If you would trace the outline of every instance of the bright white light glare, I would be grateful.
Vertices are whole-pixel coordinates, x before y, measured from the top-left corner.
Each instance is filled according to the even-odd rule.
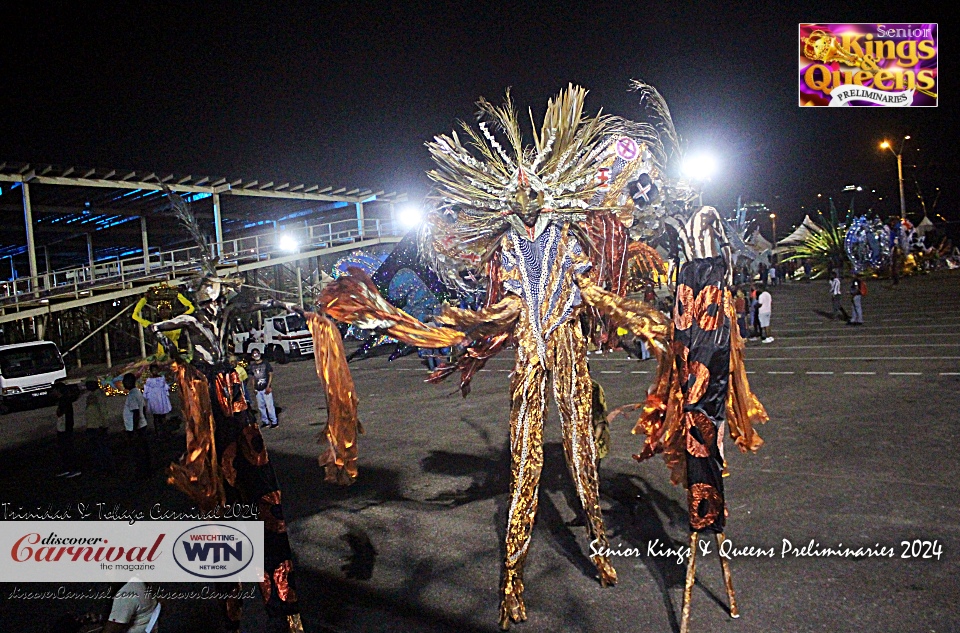
[[[685,159],[683,165],[684,174],[689,178],[704,181],[710,180],[717,170],[717,163],[713,156],[706,154],[696,154]]]
[[[287,252],[295,252],[299,249],[299,244],[296,238],[289,234],[285,234],[280,236],[278,244],[281,250]]]
[[[397,219],[401,226],[408,228],[413,228],[419,225],[422,220],[422,214],[421,209],[416,205],[410,203],[399,208],[396,215]]]

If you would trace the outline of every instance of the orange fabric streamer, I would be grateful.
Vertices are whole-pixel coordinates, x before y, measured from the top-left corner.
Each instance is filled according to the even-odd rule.
[[[728,289],[725,299],[725,309],[731,321],[731,338],[730,375],[728,395],[726,407],[726,420],[730,435],[742,452],[758,450],[764,442],[753,428],[754,424],[761,424],[768,421],[769,417],[763,405],[751,390],[746,374],[744,356],[745,343],[739,333],[732,297]]]
[[[219,471],[214,435],[214,421],[207,379],[197,370],[186,363],[174,362],[171,368],[175,373],[182,398],[185,421],[187,450],[178,462],[170,465],[168,471],[168,483],[176,487],[197,503],[201,509],[207,511],[225,502],[225,495]]]
[[[328,416],[327,424],[318,441],[327,440],[328,446],[319,457],[319,464],[325,471],[325,481],[344,485],[350,485],[357,478],[357,434],[364,433],[357,414],[358,399],[353,380],[347,365],[345,352],[340,333],[333,322],[323,314],[309,312],[304,314],[309,329],[313,337],[316,372],[326,391]]]
[[[412,316],[388,303],[379,293],[369,275],[357,268],[349,268],[349,274],[340,277],[325,288],[318,301],[324,312],[339,321],[354,324],[364,329],[375,329],[386,333],[409,345],[431,349],[447,347],[461,343],[465,337],[463,333],[451,328],[440,328],[427,326]]]

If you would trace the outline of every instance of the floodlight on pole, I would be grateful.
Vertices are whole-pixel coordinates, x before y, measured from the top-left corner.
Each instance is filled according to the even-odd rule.
[[[278,240],[278,246],[283,252],[293,253],[297,252],[299,248],[299,242],[293,235],[287,234],[282,234]]]
[[[396,215],[397,220],[402,227],[406,229],[413,229],[420,225],[423,219],[423,214],[421,209],[418,205],[412,204],[405,204],[398,209]]]

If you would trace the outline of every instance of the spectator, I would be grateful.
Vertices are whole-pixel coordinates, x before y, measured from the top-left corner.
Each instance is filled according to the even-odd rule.
[[[765,263],[761,262],[758,267],[759,277],[759,281],[761,285],[766,285],[768,272],[768,267]]]
[[[805,258],[803,261],[804,278],[807,283],[811,280],[812,266],[810,260]]]
[[[758,312],[759,310],[759,304],[758,300],[759,294],[755,284],[751,284],[749,299],[750,321],[752,333],[750,340],[760,340],[761,336],[760,324]]]
[[[747,338],[746,314],[747,310],[746,298],[742,288],[737,288],[735,294],[734,302],[738,331],[741,338]]]
[[[831,274],[830,287],[830,291],[832,303],[832,318],[837,319],[842,318],[841,291],[841,284],[838,272],[835,269]]]
[[[273,374],[272,367],[269,362],[263,360],[262,355],[258,349],[254,349],[251,353],[252,360],[248,372],[253,383],[257,405],[261,419],[261,427],[277,428],[278,424],[275,408],[272,386]]]
[[[165,377],[161,375],[159,364],[153,363],[150,367],[151,377],[146,380],[143,393],[147,406],[153,417],[156,435],[160,436],[161,428],[165,426],[166,417],[172,410],[169,394],[170,389]]]
[[[74,427],[75,421],[73,404],[80,394],[60,380],[54,383],[50,391],[50,395],[56,403],[56,416],[57,442],[60,466],[56,477],[65,478],[73,478],[81,475],[76,454],[74,440]]]
[[[863,325],[862,297],[866,295],[866,285],[859,274],[856,273],[850,287],[850,292],[852,299],[852,318],[848,321],[848,325],[858,326]]]
[[[113,458],[108,439],[109,415],[107,410],[106,395],[100,388],[99,381],[95,378],[89,378],[85,384],[87,392],[85,406],[86,432],[90,446],[94,470],[112,474],[115,467]]]
[[[101,633],[156,633],[157,629],[156,624],[162,607],[153,596],[153,592],[149,586],[137,578],[133,578],[125,584],[114,594],[111,610],[103,629]]]
[[[768,332],[770,325],[772,310],[772,297],[769,291],[765,289],[758,297],[758,309],[757,313],[759,322],[760,337],[762,343],[771,343],[775,340]]]
[[[231,354],[228,358],[228,362],[231,367],[233,367],[241,382],[244,399],[248,406],[248,408],[252,408],[253,403],[250,394],[247,383],[248,383],[249,376],[244,366],[240,364],[235,354]]]
[[[777,285],[777,269],[776,265],[771,265],[768,271],[768,285],[773,286]]]
[[[142,393],[136,385],[136,376],[130,372],[123,376],[123,386],[128,392],[124,405],[123,414],[124,427],[131,458],[134,462],[137,479],[145,479],[149,476],[151,468],[149,446],[146,439],[145,432],[147,425],[145,408],[146,403]]]

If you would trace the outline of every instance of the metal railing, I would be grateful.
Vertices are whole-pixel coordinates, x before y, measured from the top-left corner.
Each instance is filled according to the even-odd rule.
[[[141,255],[100,260],[88,265],[50,271],[33,277],[22,277],[0,283],[0,305],[9,305],[53,296],[73,295],[76,299],[94,289],[170,279],[194,272],[199,266],[201,259],[201,246],[149,253],[147,258]],[[347,244],[366,239],[399,236],[398,229],[391,220],[373,219],[349,219],[303,226],[289,226],[285,228],[223,241],[219,249],[219,264],[236,264],[263,260]],[[217,256],[217,243],[211,243],[209,257]]]

